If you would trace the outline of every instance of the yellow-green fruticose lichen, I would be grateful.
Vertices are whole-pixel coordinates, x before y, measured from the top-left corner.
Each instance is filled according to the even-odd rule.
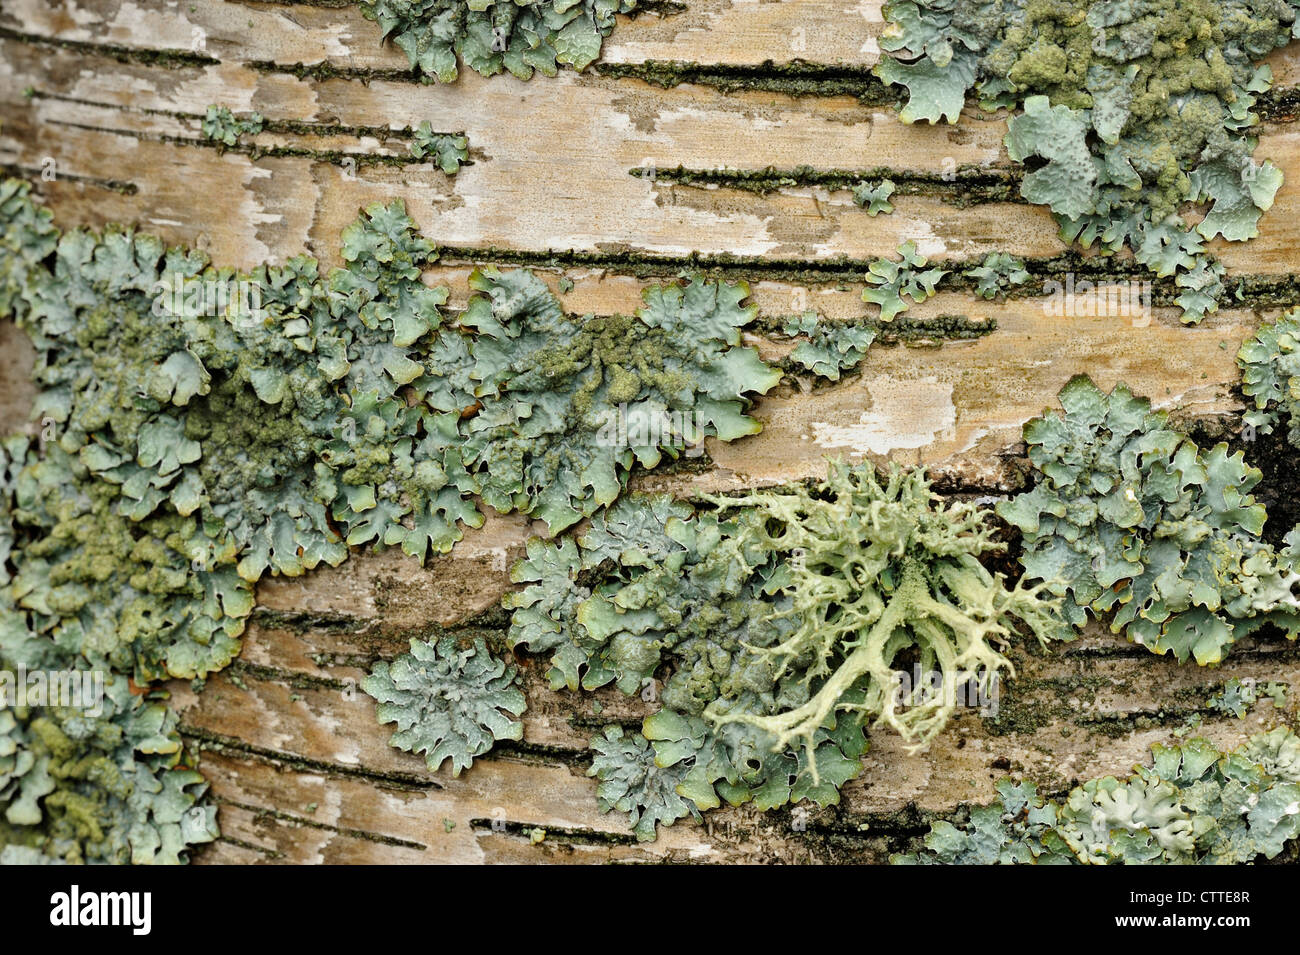
[[[3,445],[0,547],[5,663],[45,653],[66,667],[95,669],[141,685],[169,677],[200,678],[223,667],[237,654],[257,579],[268,573],[292,576],[344,561],[351,546],[398,546],[419,559],[449,550],[467,526],[483,522],[478,504],[538,516],[556,533],[618,498],[632,470],[691,452],[708,436],[728,441],[760,430],[747,411],[752,397],[773,388],[781,375],[739,340],[756,309],[743,305],[748,288],[699,280],[647,289],[644,306],[631,316],[570,316],[542,281],[529,271],[477,270],[469,305],[457,314],[444,309],[449,290],[424,285],[420,273],[435,257],[399,203],[371,205],[343,234],[343,267],[324,275],[308,256],[242,273],[210,265],[204,256],[129,230],[59,232],[20,181],[0,183],[0,317],[15,319],[36,346],[36,439],[15,438]],[[26,765],[27,737],[7,754]],[[470,735],[462,748],[472,755],[481,741]],[[3,803],[17,798],[5,783]]]
[[[1088,0],[890,0],[884,8],[889,24],[880,42],[889,55],[875,68],[882,81],[907,87],[910,96],[900,115],[904,121],[956,122],[972,87],[985,108],[1013,108],[1005,141],[1011,158],[1030,167],[1021,187],[1025,199],[1051,207],[1064,239],[1114,252],[1127,244],[1139,262],[1160,276],[1176,276],[1185,320],[1195,321],[1217,308],[1224,293],[1222,266],[1205,253],[1204,242],[1217,236],[1235,242],[1255,237],[1259,216],[1270,207],[1283,175],[1273,164],[1253,161],[1256,94],[1269,90],[1272,75],[1263,58],[1298,35],[1296,0]],[[1187,205],[1201,205],[1205,216],[1193,225]]]
[[[637,734],[612,726],[592,742],[601,804],[628,813],[639,839],[654,839],[656,825],[718,806],[752,801],[765,810],[807,798],[824,805],[838,801],[839,786],[860,773],[867,723],[885,724],[920,746],[940,732],[967,693],[996,695],[998,679],[1013,668],[1001,650],[1021,626],[1043,641],[1073,636],[1044,587],[1013,586],[985,569],[978,558],[997,550],[986,509],[963,503],[940,504],[922,473],[893,470],[882,484],[869,466],[833,465],[825,483],[774,488],[737,498],[703,497],[695,506],[663,496],[627,497],[595,517],[586,534],[552,543],[534,539],[513,577],[528,587],[505,600],[514,610],[509,640],[532,651],[552,654],[552,686],[590,689],[610,684],[661,704]],[[912,661],[935,680],[912,687],[900,682]],[[663,664],[674,664],[662,688],[655,680]]]
[[[1288,841],[1300,836],[1300,737],[1281,726],[1225,753],[1201,737],[1175,746],[1154,745],[1152,765],[1135,767],[1130,778],[1103,777],[1074,788],[1062,800],[1043,798],[1032,783],[998,782],[999,802],[972,809],[963,822],[935,822],[919,853],[895,856],[892,862],[909,864],[1240,864],[1279,856]]]

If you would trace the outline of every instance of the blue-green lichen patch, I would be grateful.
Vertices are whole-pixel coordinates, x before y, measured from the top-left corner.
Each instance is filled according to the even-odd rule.
[[[1221,692],[1215,694],[1207,700],[1207,705],[1210,709],[1233,716],[1239,719],[1243,718],[1249,709],[1258,702],[1268,699],[1279,712],[1285,707],[1286,701],[1287,684],[1273,681],[1261,683],[1253,679],[1240,679],[1233,677],[1226,681]]]
[[[398,725],[389,743],[398,749],[424,755],[429,771],[435,771],[449,759],[454,777],[471,765],[473,758],[487,752],[498,739],[521,740],[524,725],[515,719],[526,709],[525,697],[517,687],[517,670],[491,655],[481,637],[469,648],[461,649],[453,637],[444,637],[436,643],[412,638],[409,652],[390,662],[380,662],[362,682],[362,689],[376,700],[378,721]]]
[[[1222,299],[1221,267],[1205,254],[1205,240],[1243,241],[1256,236],[1259,216],[1270,208],[1283,175],[1272,163],[1253,160],[1256,95],[1270,89],[1272,72],[1258,61],[1296,36],[1296,4],[1287,0],[1178,0],[1073,3],[1066,0],[990,0],[957,4],[948,0],[891,0],[884,8],[889,24],[880,44],[889,55],[874,70],[884,82],[906,87],[910,98],[900,113],[903,121],[955,122],[972,87],[985,108],[1012,107],[1005,144],[1012,159],[1031,166],[1020,187],[1025,199],[1049,206],[1060,225],[1062,239],[1114,252],[1127,245],[1139,263],[1185,287],[1184,319],[1196,322]],[[1191,206],[1205,213],[1196,222]]]
[[[887,178],[875,183],[864,181],[860,182],[853,187],[852,194],[854,203],[867,211],[869,216],[874,217],[882,213],[887,214],[893,212],[894,207],[889,200],[896,190],[896,184]]]
[[[379,24],[384,38],[389,39],[406,55],[411,67],[427,81],[454,82],[461,64],[487,77],[505,71],[526,80],[536,72],[553,77],[563,65],[581,71],[598,58],[605,38],[614,27],[616,15],[630,13],[637,7],[635,0],[420,0],[359,0],[363,15]]]
[[[1300,310],[1292,310],[1275,321],[1263,324],[1256,334],[1242,344],[1237,360],[1242,370],[1242,392],[1254,405],[1243,415],[1246,425],[1263,433],[1270,433],[1279,423],[1285,426],[1287,438],[1291,445],[1300,448],[1300,352]]]
[[[782,330],[786,335],[802,339],[790,355],[791,362],[815,375],[837,382],[843,372],[854,368],[861,363],[877,336],[877,329],[866,326],[829,321],[810,311],[785,323]]]
[[[1276,857],[1300,832],[1300,739],[1286,727],[1278,727],[1225,754],[1200,737],[1175,746],[1154,745],[1152,765],[1135,767],[1132,776],[1096,778],[1070,791],[1063,799],[1044,799],[1033,784],[1005,779],[998,783],[999,802],[970,810],[968,819],[958,825],[943,820],[934,824],[918,854],[894,856],[892,862],[920,864],[1238,864]]]
[[[1295,571],[1295,544],[1278,551],[1262,539],[1266,511],[1250,494],[1262,475],[1222,443],[1206,452],[1168,424],[1167,416],[1122,386],[1105,395],[1084,375],[1071,380],[1059,395],[1064,414],[1053,412],[1029,422],[1024,429],[1030,462],[1041,475],[1036,487],[998,505],[998,514],[1023,532],[1022,562],[1027,578],[1054,581],[1050,589],[1065,599],[1066,616],[1078,626],[1091,614],[1109,618],[1111,629],[1157,653],[1172,652],[1181,662],[1193,657],[1199,665],[1218,663],[1236,640],[1266,624],[1277,625],[1293,640],[1300,631],[1300,578]]]
[[[655,823],[729,803],[771,808],[807,798],[823,805],[837,801],[839,786],[859,773],[868,721],[886,724],[918,746],[930,741],[955,713],[960,688],[975,680],[987,690],[1011,667],[1000,648],[1021,625],[1043,640],[1069,635],[1041,588],[1012,587],[980,565],[978,557],[997,549],[981,507],[937,502],[923,474],[895,471],[881,484],[870,467],[834,465],[822,484],[778,488],[737,498],[707,498],[694,506],[662,496],[625,498],[595,518],[586,534],[552,543],[534,539],[512,577],[528,587],[505,600],[513,611],[510,642],[552,657],[552,686],[591,689],[608,684],[662,703],[637,738],[608,733],[594,742],[602,803],[627,812],[640,837],[650,838]],[[936,674],[944,692],[899,692],[897,668],[910,653]],[[669,660],[673,670],[661,687],[656,678]]]
[[[18,601],[43,633],[77,621],[88,654],[148,679],[201,676],[227,663],[251,604],[249,585],[267,573],[294,575],[345,559],[349,545],[399,546],[417,558],[447,551],[481,517],[477,503],[534,514],[558,531],[617,498],[634,466],[651,467],[709,436],[731,441],[760,428],[746,413],[751,395],[769,390],[779,378],[739,336],[754,315],[745,286],[705,282],[653,287],[634,316],[572,316],[532,272],[477,271],[469,306],[457,316],[444,310],[448,290],[424,285],[420,274],[434,256],[400,202],[372,205],[343,233],[343,266],[324,276],[307,256],[241,274],[213,267],[201,256],[125,230],[57,232],[19,183],[7,183],[0,200],[4,215],[0,300],[37,345],[38,414],[51,444],[27,469]]]
[[[986,255],[981,264],[965,270],[962,274],[976,283],[975,292],[984,299],[992,299],[1006,295],[1011,288],[1028,282],[1031,277],[1029,272],[1025,269],[1023,261],[1004,252],[993,252]]]
[[[68,862],[158,864],[183,862],[190,849],[217,838],[216,810],[205,798],[207,786],[199,772],[186,765],[175,714],[164,705],[133,693],[125,675],[89,670],[72,645],[33,638],[20,615],[6,599],[0,606],[0,668],[8,674],[62,674],[61,679],[83,685],[77,700],[54,699],[55,681],[38,685],[5,684],[9,698],[0,714],[0,842],[36,851],[47,858]]]
[[[459,169],[461,164],[468,160],[468,139],[462,135],[433,132],[430,121],[423,121],[413,133],[409,151],[411,156],[417,159],[428,159],[435,164],[447,175],[454,175]]]
[[[227,107],[214,105],[208,107],[200,124],[200,130],[204,138],[228,147],[237,145],[241,136],[258,134],[262,131],[264,120],[260,113],[254,112],[237,116]]]
[[[917,249],[915,242],[908,240],[897,249],[901,260],[885,258],[874,260],[869,267],[866,279],[867,286],[862,295],[863,301],[879,306],[879,321],[888,323],[913,304],[919,304],[934,296],[939,280],[948,272],[938,268],[925,268],[929,261]]]
[[[447,288],[425,285],[422,273],[437,257],[399,202],[371,204],[342,234],[342,266],[325,275],[309,256],[243,273],[212,266],[204,256],[126,229],[60,232],[21,182],[0,182],[0,312],[26,330],[36,349],[36,439],[12,438],[0,447],[0,662],[102,671],[118,696],[106,719],[128,719],[140,703],[123,688],[173,677],[204,678],[237,655],[255,583],[266,574],[296,575],[345,560],[351,546],[399,546],[419,559],[449,550],[467,525],[482,523],[479,503],[539,516],[558,532],[615,500],[634,469],[692,452],[706,436],[728,441],[760,430],[748,410],[781,376],[740,339],[755,314],[745,286],[694,279],[646,290],[643,307],[630,316],[572,316],[532,272],[475,271],[467,308],[450,312]],[[108,769],[67,755],[89,753],[88,733],[116,744],[122,734],[77,723],[49,732],[65,715],[16,716],[0,748],[0,801],[38,853],[71,860],[174,861],[215,832],[198,775],[181,767],[169,711],[151,702],[147,712],[167,738],[121,747],[110,754],[130,779],[101,780]],[[383,701],[381,719],[399,722],[396,742],[459,771],[498,738],[518,738],[523,701],[510,670],[480,647],[468,650],[426,645],[372,675],[368,689]],[[430,158],[449,146],[424,137]]]

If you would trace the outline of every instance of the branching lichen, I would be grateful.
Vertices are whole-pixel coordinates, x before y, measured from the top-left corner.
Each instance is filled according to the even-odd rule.
[[[923,746],[944,726],[956,708],[960,691],[970,680],[987,690],[1011,665],[1000,650],[1018,620],[1042,640],[1068,635],[1040,590],[1011,587],[984,569],[978,557],[997,549],[985,524],[988,512],[968,504],[939,505],[921,474],[893,471],[883,486],[868,466],[834,465],[823,484],[772,489],[738,498],[706,498],[696,508],[664,497],[626,498],[597,517],[583,537],[553,544],[533,540],[513,579],[530,585],[506,600],[513,609],[511,643],[552,654],[552,685],[593,688],[613,682],[626,694],[654,688],[662,709],[646,720],[642,735],[653,743],[653,766],[681,777],[675,791],[699,811],[752,800],[763,809],[809,797],[820,804],[836,802],[840,785],[859,773],[866,721],[875,719]],[[662,798],[663,776],[648,765],[649,752],[635,740],[605,738],[593,771],[618,797],[605,800],[633,813],[630,794],[644,791],[649,801],[638,804],[660,819],[684,814],[681,806]],[[904,655],[939,675],[935,685],[902,690],[897,676]],[[674,671],[659,692],[654,676],[671,657]]]

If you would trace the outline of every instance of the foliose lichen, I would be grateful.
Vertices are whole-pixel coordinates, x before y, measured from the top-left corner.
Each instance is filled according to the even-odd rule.
[[[0,710],[0,842],[40,854],[47,862],[164,864],[182,862],[191,848],[217,838],[216,809],[205,797],[208,784],[187,762],[177,730],[177,717],[165,704],[134,692],[125,675],[92,669],[78,655],[76,645],[35,638],[6,594],[0,596],[0,668],[11,678],[3,683],[4,705]],[[30,673],[41,678],[19,686],[14,676]],[[79,686],[71,700],[61,694],[72,685]]]
[[[394,723],[398,726],[389,743],[402,751],[423,754],[430,771],[435,771],[449,759],[454,777],[471,765],[473,758],[487,752],[498,739],[521,740],[524,724],[514,719],[527,708],[523,693],[517,688],[518,670],[490,654],[482,637],[463,650],[451,636],[436,642],[411,639],[409,652],[390,662],[379,662],[361,684],[361,688],[376,700],[379,723]]]
[[[1023,532],[1021,560],[1027,578],[1054,581],[1048,589],[1066,599],[1065,616],[1078,626],[1091,614],[1109,618],[1111,629],[1157,653],[1172,652],[1180,662],[1192,657],[1201,665],[1217,663],[1237,639],[1271,623],[1293,640],[1300,631],[1300,576],[1295,569],[1296,541],[1279,551],[1262,539],[1266,509],[1249,494],[1263,475],[1222,443],[1206,452],[1168,424],[1168,416],[1120,385],[1105,395],[1085,376],[1075,377],[1058,396],[1065,414],[1049,412],[1023,428],[1030,461],[1041,476],[1033,488],[997,505],[998,514]]]
[[[1059,800],[1043,798],[1032,783],[1004,779],[998,783],[999,802],[970,809],[969,819],[958,826],[945,820],[934,823],[919,853],[892,857],[895,864],[1236,864],[1277,857],[1288,841],[1300,835],[1300,739],[1286,727],[1278,727],[1225,754],[1201,737],[1174,746],[1154,745],[1152,766],[1136,766],[1132,775],[1122,780],[1109,776],[1087,782]]]
[[[465,136],[433,132],[430,121],[423,121],[413,133],[409,151],[412,156],[418,159],[430,158],[446,175],[454,175],[459,169],[461,164],[468,160],[468,140]]]
[[[980,265],[964,270],[963,275],[976,281],[976,294],[986,299],[992,299],[1005,294],[1010,287],[1023,284],[1030,279],[1029,272],[1025,270],[1023,261],[1004,252],[988,253]]]
[[[0,183],[0,314],[14,319],[35,345],[37,439],[9,438],[0,453],[0,570],[6,662],[55,654],[60,666],[108,672],[117,688],[175,677],[201,679],[231,662],[253,602],[253,585],[266,574],[296,575],[345,560],[351,546],[398,546],[420,558],[447,551],[481,516],[477,502],[543,517],[556,532],[614,500],[636,466],[651,467],[709,435],[727,441],[759,430],[748,403],[781,377],[740,340],[740,329],[754,317],[746,286],[694,281],[647,289],[644,307],[631,316],[573,316],[532,272],[480,270],[470,278],[474,293],[463,312],[447,311],[447,289],[423,284],[422,271],[436,257],[399,202],[373,204],[343,233],[342,266],[326,274],[306,255],[244,273],[214,267],[205,256],[126,229],[59,232],[20,181]],[[201,835],[173,819],[175,807],[202,796],[201,778],[151,759],[126,783],[86,807],[86,824],[74,831],[47,813],[34,819],[31,804],[57,805],[6,778],[1,804],[23,799],[22,824],[57,837],[59,856],[122,859],[116,828],[140,829],[131,858],[171,862]],[[517,733],[518,691],[503,686],[485,650],[464,655],[442,646],[412,652],[453,658],[442,708],[407,710],[406,662],[393,663],[385,705],[402,726],[397,736],[458,770],[490,740]],[[32,770],[44,744],[18,726],[6,742],[7,774]],[[501,709],[493,717],[461,691],[478,678]],[[166,790],[146,780],[166,769]]]
[[[948,272],[937,268],[926,269],[927,259],[918,252],[915,242],[908,240],[897,248],[901,261],[885,258],[872,260],[866,278],[867,286],[862,295],[863,301],[879,306],[879,322],[889,322],[912,305],[924,302],[935,294],[937,282]]]
[[[864,208],[871,217],[883,213],[887,214],[893,212],[894,206],[888,200],[896,190],[895,184],[889,178],[875,182],[859,182],[852,190],[853,200],[857,206]]]
[[[836,382],[842,373],[857,366],[864,358],[877,336],[876,329],[868,326],[830,321],[810,311],[787,322],[782,329],[785,335],[803,339],[790,354],[790,360],[814,374]]]
[[[1242,371],[1241,391],[1254,405],[1243,416],[1245,423],[1263,433],[1270,433],[1279,422],[1286,426],[1288,442],[1300,449],[1300,362],[1300,308],[1287,312],[1275,321],[1263,324],[1254,336],[1244,342],[1236,358]]]
[[[235,146],[242,135],[256,135],[262,131],[264,120],[260,113],[252,112],[237,116],[227,107],[213,104],[208,106],[200,125],[201,133],[205,139],[219,143],[225,146]]]
[[[603,42],[613,28],[617,14],[633,12],[637,0],[400,0],[360,0],[362,15],[379,24],[384,38],[389,38],[407,57],[412,68],[429,81],[452,82],[458,76],[458,62],[487,77],[506,70],[523,80],[537,72],[553,77],[561,65],[583,70],[599,56]]]
[[[1030,166],[1022,182],[1022,196],[1052,209],[1065,240],[1114,252],[1127,245],[1139,263],[1187,288],[1184,320],[1197,321],[1222,298],[1221,267],[1205,253],[1204,242],[1217,236],[1233,242],[1254,238],[1261,213],[1268,210],[1283,177],[1277,166],[1253,160],[1256,94],[1269,90],[1272,72],[1258,61],[1297,36],[1296,4],[1290,0],[1137,0],[1130,2],[1047,0],[892,0],[883,7],[889,25],[879,43],[887,55],[874,70],[884,82],[907,87],[909,98],[900,115],[904,121],[956,122],[972,87],[985,108],[1012,108],[1005,144],[1012,159]],[[1183,207],[1201,205],[1206,214],[1194,224]]]
[[[1208,708],[1242,719],[1249,709],[1262,699],[1268,699],[1280,711],[1285,705],[1287,685],[1276,681],[1269,681],[1261,684],[1252,679],[1243,680],[1233,677],[1226,681],[1221,691],[1208,699],[1207,704]]]

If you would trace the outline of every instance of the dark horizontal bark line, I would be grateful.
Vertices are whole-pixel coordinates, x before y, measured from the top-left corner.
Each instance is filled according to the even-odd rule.
[[[138,184],[126,180],[110,179],[67,173],[58,172],[56,163],[55,170],[55,179],[69,181],[91,186],[125,195],[136,195],[139,191]],[[0,163],[0,172],[7,176],[30,180],[39,180],[45,170],[39,168],[10,163]]]
[[[298,79],[324,82],[337,79],[358,81],[365,84],[375,81],[424,86],[433,85],[430,80],[408,69],[379,67],[349,67],[337,65],[325,59],[308,65],[300,61],[292,64],[268,60],[253,60],[242,63],[246,68],[265,74],[289,75]]]
[[[222,843],[230,845],[260,854],[271,860],[276,860],[284,858],[285,854],[280,850],[255,844],[223,833],[213,843],[202,845],[192,852],[192,858],[196,860],[212,850],[211,845]]]
[[[215,793],[213,799],[219,805],[231,806],[252,813],[256,817],[270,818],[280,822],[334,833],[348,837],[391,846],[415,849],[421,851],[427,851],[428,845],[419,842],[386,835],[374,831],[330,825],[299,815],[272,808],[245,803]]]
[[[444,788],[440,782],[428,776],[397,771],[388,771],[358,766],[350,766],[259,746],[233,737],[188,725],[182,724],[178,730],[182,737],[197,742],[202,750],[210,751],[232,758],[243,758],[306,772],[366,780],[374,784],[421,790],[440,790]]]
[[[1023,176],[1018,169],[967,164],[947,173],[878,166],[860,170],[826,169],[804,166],[783,169],[770,166],[760,169],[715,169],[639,167],[628,170],[633,177],[678,185],[701,187],[718,186],[764,195],[790,188],[819,186],[832,191],[851,189],[861,183],[873,184],[887,179],[896,186],[892,196],[930,196],[960,207],[996,202],[1006,202],[1029,205],[1019,192]]]
[[[328,9],[355,9],[358,5],[358,0],[231,0],[240,5],[253,7],[264,6],[300,7]]]
[[[426,164],[437,166],[430,158],[396,154],[357,153],[338,150],[313,150],[305,147],[283,146],[260,146],[239,142],[234,145],[209,140],[92,125],[62,120],[49,120],[47,124],[81,131],[128,137],[140,141],[187,147],[215,149],[221,152],[230,152],[245,155],[254,161],[265,158],[305,159],[344,167],[348,160],[353,160],[358,168],[376,165],[404,166]]]
[[[599,846],[637,845],[635,834],[575,827],[559,827],[551,825],[478,817],[470,819],[469,824],[476,832],[503,834],[529,840],[534,829],[545,830],[545,839],[563,843]]]
[[[638,63],[597,63],[592,67],[600,76],[636,79],[667,89],[686,84],[709,87],[724,93],[753,91],[780,93],[796,97],[852,96],[866,106],[901,107],[907,98],[903,88],[885,83],[874,74],[872,66],[818,63],[795,59],[782,62],[767,60],[757,64],[715,64],[668,60],[648,60]],[[1276,87],[1257,96],[1254,110],[1263,122],[1292,123],[1300,112],[1300,87]],[[965,108],[979,110],[978,101],[970,97]]]
[[[414,139],[415,131],[409,127],[396,128],[375,126],[317,123],[263,117],[263,132],[319,137],[340,136],[386,138],[408,140]],[[32,98],[145,115],[162,116],[183,121],[201,121],[205,114],[98,101],[33,89],[28,95]],[[462,136],[464,131],[433,131],[431,135]]]
[[[111,58],[119,62],[149,65],[172,69],[203,68],[220,65],[220,59],[195,51],[165,48],[138,48],[116,44],[65,39],[23,32],[0,26],[0,40],[9,40],[24,44],[47,47]]]
[[[848,281],[862,281],[871,264],[879,259],[844,256],[814,260],[698,252],[682,255],[634,251],[540,250],[508,249],[495,246],[442,246],[435,247],[434,253],[447,265],[489,264],[552,269],[588,268],[641,278],[674,278],[685,270],[733,280],[776,281],[805,285],[836,284]],[[1151,282],[1152,305],[1169,307],[1182,291],[1171,278],[1160,279],[1129,258],[1098,255],[1086,256],[1070,250],[1054,256],[1021,259],[1032,278],[1026,283],[1006,290],[1008,299],[1033,299],[1045,296],[1044,282],[1064,280],[1068,276],[1104,285],[1122,282]],[[1241,286],[1241,297],[1233,296],[1223,303],[1223,308],[1286,307],[1300,303],[1300,278],[1294,275],[1230,274],[1225,282]],[[983,255],[962,259],[931,259],[926,267],[949,270],[937,284],[938,291],[971,292],[977,288],[978,282],[961,272],[982,263]]]
[[[283,629],[301,631],[309,629],[329,633],[353,633],[366,629],[378,622],[378,617],[363,617],[342,613],[299,610],[281,610],[257,605],[250,615],[250,619],[262,627],[269,629]]]
[[[753,91],[782,93],[793,96],[853,96],[867,106],[901,106],[903,99],[899,88],[887,85],[872,73],[872,67],[846,64],[825,64],[796,59],[781,64],[769,59],[757,64],[713,64],[667,60],[648,60],[637,63],[595,63],[593,68],[597,75],[613,78],[632,78],[666,89],[686,84],[710,87],[725,93]]]
[[[246,675],[262,682],[278,683],[296,689],[342,692],[356,689],[356,681],[343,680],[261,664],[236,659],[226,668],[219,672],[223,675],[242,677]]]

